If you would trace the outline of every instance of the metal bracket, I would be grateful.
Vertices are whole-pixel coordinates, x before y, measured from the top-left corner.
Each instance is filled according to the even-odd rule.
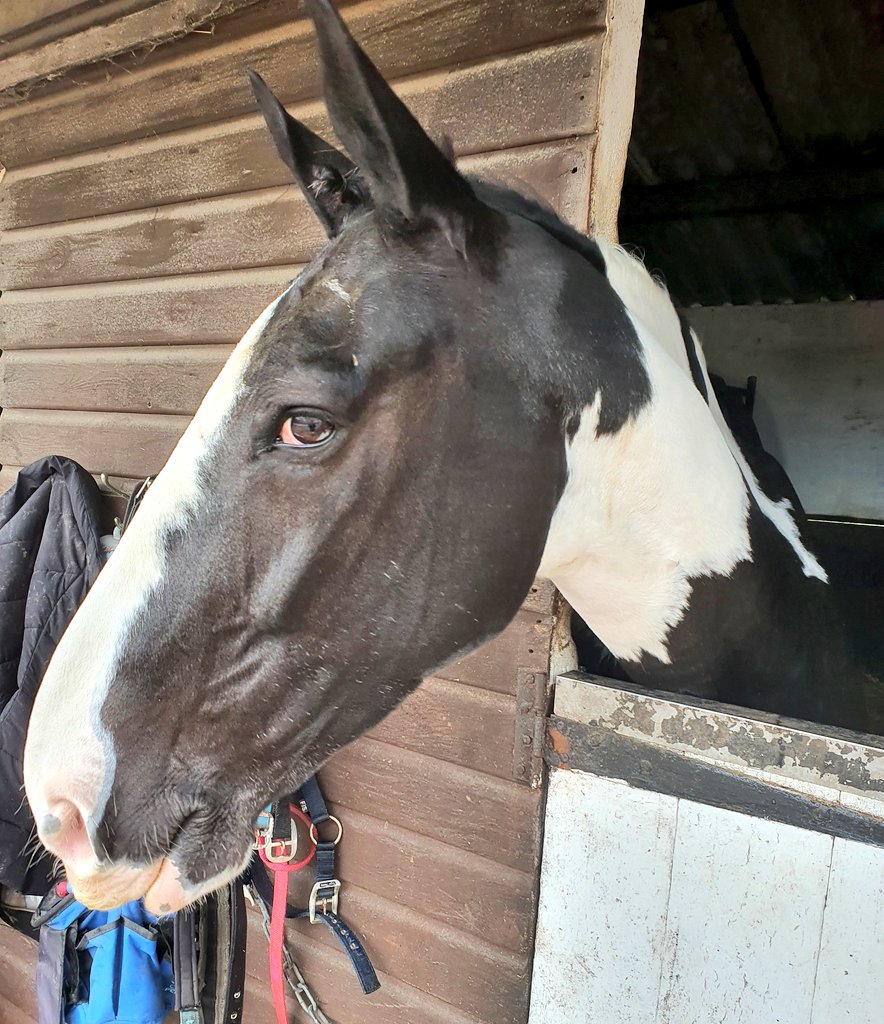
[[[550,710],[552,690],[548,674],[532,670],[519,669],[517,674],[516,709],[514,746],[513,777],[536,788],[542,780],[544,768],[544,751],[547,716]]]

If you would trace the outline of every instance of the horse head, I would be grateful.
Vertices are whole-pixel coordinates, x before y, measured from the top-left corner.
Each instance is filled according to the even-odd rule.
[[[334,752],[381,720],[430,672],[482,643],[509,623],[530,588],[566,478],[566,442],[586,405],[595,402],[597,434],[614,434],[648,400],[648,383],[625,309],[604,281],[593,244],[512,193],[467,181],[421,128],[350,35],[328,0],[312,0],[327,106],[348,159],[291,118],[256,75],[252,83],[276,147],[326,228],[328,243],[292,285],[261,314],[231,355],[59,645],[44,678],[31,719],[25,759],[26,789],[44,845],[62,860],[77,897],[96,908],[143,896],[155,912],[177,909],[238,874],[249,859],[254,818],[262,805],[299,785]],[[589,320],[600,326],[589,348],[584,327]]]

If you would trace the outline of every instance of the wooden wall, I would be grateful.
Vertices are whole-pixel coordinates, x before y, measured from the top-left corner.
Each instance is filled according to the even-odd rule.
[[[0,102],[0,152],[7,171],[0,185],[0,348],[0,489],[12,481],[17,468],[47,453],[63,453],[123,484],[160,468],[231,347],[268,300],[284,288],[320,242],[320,231],[272,150],[246,84],[244,69],[255,66],[298,117],[323,134],[330,130],[317,94],[317,69],[310,25],[289,0],[250,3],[202,30],[141,55],[76,69]],[[557,612],[552,589],[539,584],[509,630],[493,644],[433,678],[372,735],[339,754],[323,773],[326,791],[346,822],[343,913],[363,936],[382,977],[382,991],[365,1000],[330,939],[307,926],[291,933],[296,955],[332,1019],[371,1024],[516,1024],[527,1019],[544,793],[512,778],[519,670],[547,671]],[[373,0],[345,3],[348,25],[426,125],[451,137],[463,167],[524,184],[549,200],[575,225],[612,224],[626,154],[622,117],[629,119],[637,45],[606,29],[613,11],[600,0]],[[0,944],[0,1020],[31,1020],[23,953]],[[262,942],[256,934],[251,957],[250,1021],[270,1018]],[[637,32],[640,2],[621,0],[619,25]],[[596,153],[610,188],[590,203],[590,182]]]

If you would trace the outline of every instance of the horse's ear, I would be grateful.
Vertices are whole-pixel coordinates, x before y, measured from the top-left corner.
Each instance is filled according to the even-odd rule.
[[[304,195],[322,222],[329,238],[337,235],[347,213],[356,206],[368,206],[368,187],[356,173],[356,167],[350,159],[289,114],[258,73],[248,70],[250,83],[280,158],[290,170]]]
[[[481,207],[467,181],[458,173],[449,159],[440,151],[355,41],[329,0],[306,0],[316,28],[326,103],[334,129],[368,181],[374,203],[388,225],[397,229],[434,219],[457,247],[462,249],[471,226]]]

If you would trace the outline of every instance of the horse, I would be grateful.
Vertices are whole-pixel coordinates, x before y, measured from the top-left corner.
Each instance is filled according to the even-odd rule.
[[[514,616],[538,574],[550,578],[636,683],[849,725],[867,721],[862,680],[856,681],[827,608],[827,573],[802,538],[798,514],[786,497],[766,491],[724,422],[697,337],[641,263],[614,245],[587,238],[517,191],[463,177],[385,82],[328,0],[310,0],[329,115],[346,156],[294,120],[257,75],[251,79],[273,141],[325,228],[329,241],[289,288],[266,308],[237,345],[59,644],[39,689],[27,737],[24,781],[42,843],[62,861],[77,899],[99,909],[141,897],[155,914],[177,910],[240,874],[250,858],[254,819],[261,806],[298,786],[337,750],[375,725],[428,675],[498,634]]]

